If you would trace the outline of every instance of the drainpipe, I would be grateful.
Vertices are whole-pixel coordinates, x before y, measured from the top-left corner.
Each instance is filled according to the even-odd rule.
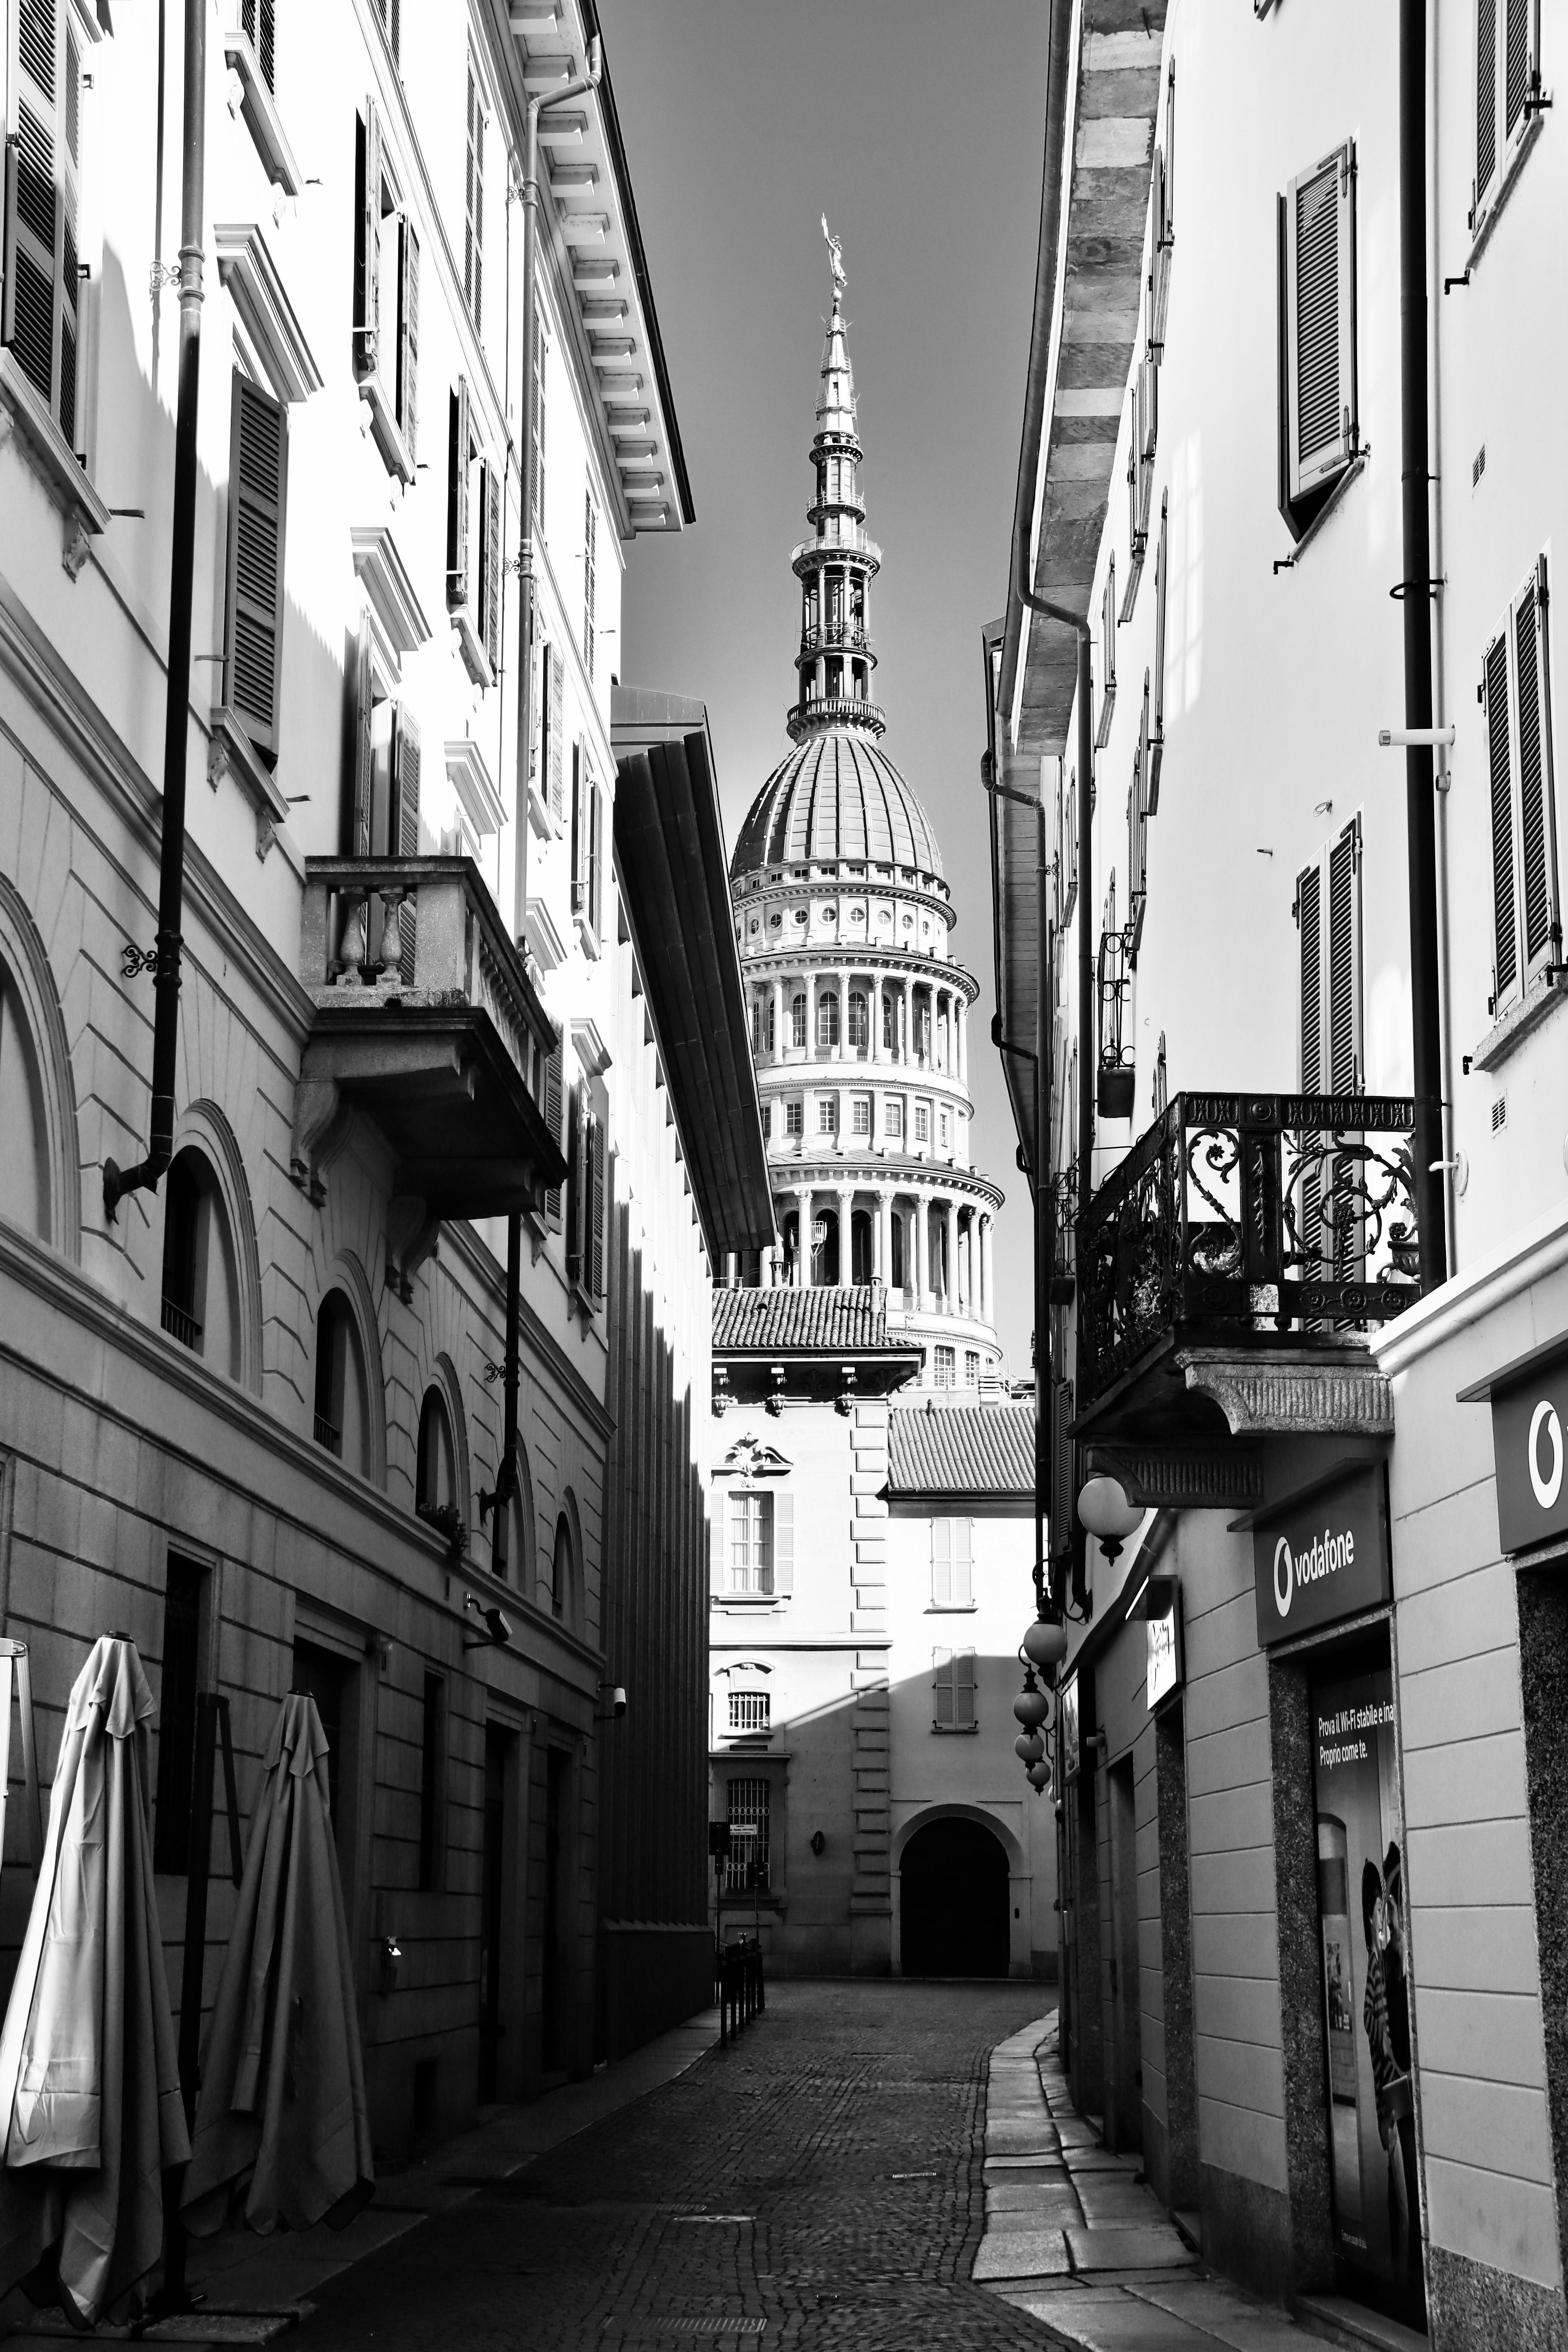
[[[204,0],[185,0],[180,308],[171,584],[158,920],[155,952],[151,1122],[148,1157],[123,1172],[111,1157],[103,1163],[105,1218],[113,1223],[119,1199],[135,1188],[154,1191],[172,1160],[178,1031],[196,486],[197,424],[203,263],[206,6]]]
[[[1433,728],[1427,353],[1426,148],[1426,0],[1400,0],[1400,218],[1403,558],[1402,575],[1405,726],[1412,732]],[[1415,1117],[1414,1180],[1422,1288],[1427,1293],[1447,1279],[1446,1189],[1443,1179],[1442,1052],[1436,824],[1433,755],[1430,740],[1405,746]]]
[[[506,1302],[506,1333],[502,1369],[503,1389],[503,1432],[501,1455],[494,1489],[479,1493],[479,1506],[481,1523],[493,1509],[495,1515],[491,1536],[491,1570],[500,1577],[505,1573],[507,1536],[504,1511],[518,1491],[518,1419],[520,1378],[521,1215],[515,1212],[509,1216]]]

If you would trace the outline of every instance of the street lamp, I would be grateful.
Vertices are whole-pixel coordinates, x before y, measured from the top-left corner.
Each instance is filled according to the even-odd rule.
[[[1136,1531],[1143,1517],[1143,1510],[1131,1503],[1119,1481],[1102,1474],[1089,1478],[1079,1493],[1078,1516],[1085,1529],[1099,1539],[1109,1561],[1116,1560],[1124,1540]]]

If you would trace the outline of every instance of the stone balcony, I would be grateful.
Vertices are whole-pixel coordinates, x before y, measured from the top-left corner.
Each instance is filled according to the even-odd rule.
[[[441,1219],[482,1217],[542,1208],[544,1192],[565,1180],[566,1165],[545,1118],[545,1072],[560,1038],[472,861],[465,857],[310,858],[303,910],[300,978],[315,1010],[297,1088],[291,1156],[294,1180],[315,1192],[355,1112],[374,1125],[394,1165],[395,1232],[428,1237]]]

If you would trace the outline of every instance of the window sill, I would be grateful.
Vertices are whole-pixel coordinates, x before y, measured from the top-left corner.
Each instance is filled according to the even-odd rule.
[[[592,960],[597,961],[601,953],[601,944],[596,929],[585,914],[574,913],[574,921],[579,942],[584,954]]]
[[[267,174],[289,196],[297,196],[304,184],[286,137],[275,100],[265,81],[254,47],[244,31],[237,29],[224,34],[223,44],[226,64],[242,84],[240,108]]]
[[[710,1605],[717,1608],[736,1608],[748,1611],[775,1608],[784,1596],[770,1593],[721,1592],[710,1595]]]
[[[1468,278],[1479,263],[1510,197],[1527,157],[1544,127],[1544,113],[1539,108],[1531,113],[1526,126],[1503,167],[1495,191],[1489,198],[1479,220],[1474,226],[1471,245],[1465,266],[1465,274]]]
[[[289,815],[289,803],[251,745],[243,723],[227,706],[219,706],[211,712],[207,765],[208,784],[216,791],[225,775],[232,776],[255,810],[257,826],[256,855],[263,862]]]
[[[527,793],[527,814],[531,830],[542,840],[552,840],[560,837],[563,829],[562,823],[552,812],[546,800],[531,778]]]
[[[460,650],[465,667],[473,682],[482,688],[489,688],[495,682],[489,656],[477,631],[472,614],[468,604],[464,604],[450,610],[449,618],[458,638]]]
[[[416,467],[378,369],[359,379],[360,396],[368,411],[371,435],[389,473],[405,488],[414,486]]]
[[[0,413],[0,440],[14,427],[26,446],[27,458],[64,516],[68,528],[62,564],[74,580],[87,557],[86,535],[104,532],[110,516],[43,400],[8,351],[0,351],[0,410],[9,413],[10,427]]]
[[[1469,1057],[1475,1069],[1489,1072],[1503,1064],[1561,1003],[1568,1002],[1568,990],[1552,984],[1544,970],[1530,982],[1521,998],[1504,1011]]]
[[[1294,567],[1337,509],[1351,486],[1365,467],[1372,453],[1370,442],[1363,441],[1343,470],[1330,488],[1322,501],[1302,530],[1290,554],[1275,562],[1275,571]]]
[[[932,1735],[944,1737],[956,1736],[973,1736],[978,1734],[979,1727],[977,1723],[965,1726],[950,1726],[932,1723]]]
[[[943,1615],[976,1613],[978,1604],[973,1601],[967,1604],[951,1603],[947,1604],[936,1603],[928,1604],[924,1613],[928,1614]]]

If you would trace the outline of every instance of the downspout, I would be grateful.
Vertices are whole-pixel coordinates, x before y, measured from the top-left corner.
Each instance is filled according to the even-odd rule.
[[[1426,113],[1426,0],[1400,0],[1400,219],[1403,539],[1402,574],[1405,728],[1430,735],[1433,725],[1427,353]],[[1442,1034],[1433,749],[1429,740],[1405,748],[1415,1120],[1413,1180],[1423,1293],[1445,1282],[1447,1267],[1442,1101]]]
[[[1436,870],[1440,1004],[1442,1015],[1442,1077],[1444,1180],[1448,1272],[1458,1270],[1453,1013],[1451,978],[1448,816],[1451,779],[1448,751],[1439,751],[1436,781]],[[1428,0],[1428,189],[1431,231],[1428,286],[1445,284],[1440,248],[1438,51],[1435,0]],[[1437,310],[1433,308],[1428,342],[1431,433],[1438,452],[1432,509],[1434,575],[1440,582],[1444,577],[1444,491],[1442,459],[1440,334]],[[1436,711],[1447,709],[1445,673],[1446,610],[1440,597],[1435,599],[1434,656]]]
[[[133,1189],[155,1190],[173,1156],[178,1032],[197,462],[197,421],[203,267],[206,0],[185,0],[184,24],[182,226],[175,453],[158,919],[155,950],[150,1145],[145,1160],[122,1171],[111,1157],[103,1162],[105,1219],[113,1223],[120,1198]]]
[[[521,945],[527,882],[527,793],[532,729],[532,651],[535,631],[535,588],[533,533],[535,278],[538,236],[538,121],[541,111],[596,89],[600,77],[601,45],[596,34],[588,40],[584,74],[553,90],[526,97],[523,182],[523,286],[521,468],[519,727],[515,803],[513,931]],[[505,1349],[503,1356],[503,1450],[494,1489],[479,1497],[481,1519],[493,1508],[492,1560],[499,1571],[506,1555],[503,1510],[518,1491],[517,1445],[520,1358],[521,1217],[516,1210],[509,1215]]]

